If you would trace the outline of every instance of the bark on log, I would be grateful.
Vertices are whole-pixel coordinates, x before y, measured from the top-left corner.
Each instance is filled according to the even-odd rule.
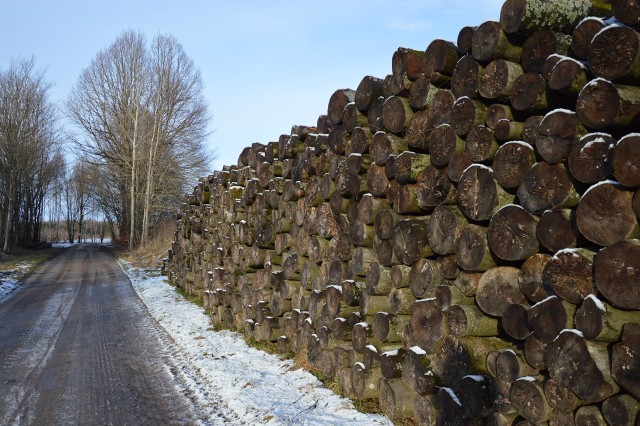
[[[498,143],[494,136],[493,131],[491,128],[484,126],[477,126],[470,131],[465,140],[465,151],[471,160],[478,163],[486,162],[492,160],[499,147]]]
[[[428,152],[430,147],[430,141],[432,136],[433,130],[430,123],[428,110],[423,110],[415,113],[408,125],[406,133],[407,145],[422,152]]]
[[[475,305],[453,305],[448,308],[447,322],[449,331],[456,337],[463,336],[499,336],[499,321],[494,317],[490,317],[486,315]]]
[[[603,133],[589,133],[584,136],[574,143],[568,158],[568,163],[569,169],[573,177],[579,181],[585,183],[592,184],[605,179],[610,175],[614,168],[615,161],[611,161],[616,141],[611,135]],[[624,157],[631,153],[625,152]]]
[[[589,50],[588,59],[589,67],[596,76],[605,78],[610,81],[618,81],[633,84],[640,82],[640,33],[629,27],[617,25],[612,25],[605,28],[596,34],[591,43]]]
[[[611,304],[621,309],[640,309],[640,240],[626,240],[614,244],[603,249],[596,255],[594,263],[594,278],[596,287]]]
[[[479,26],[474,33],[472,41],[472,54],[475,59],[482,62],[488,62],[495,59],[503,59],[515,62],[520,62],[522,52],[522,48],[516,40],[516,39],[506,34],[501,27],[499,22],[493,21],[486,21]]]
[[[466,55],[459,60],[453,72],[451,80],[451,91],[456,98],[465,97],[474,98],[478,98],[478,89],[480,81],[480,78],[484,71],[484,67],[471,55]]]
[[[402,381],[407,385],[415,392],[420,395],[434,394],[438,391],[435,385],[435,378],[431,372],[430,365],[431,361],[427,356],[426,352],[416,345],[408,349],[407,354],[404,360],[402,368]]]
[[[431,164],[431,157],[426,154],[420,154],[409,151],[405,151],[396,157],[394,162],[393,171],[396,181],[402,184],[409,183],[415,183],[418,174]]]
[[[524,73],[517,78],[513,84],[512,93],[509,99],[514,109],[521,111],[540,111],[549,108],[549,105],[556,105],[560,102],[556,100],[557,96],[553,97],[553,92],[547,91],[547,83],[540,74],[532,73]]]
[[[515,198],[498,185],[493,176],[493,171],[489,168],[480,164],[475,164],[466,169],[459,182],[456,196],[458,205],[463,213],[472,220],[481,221],[490,219],[501,207],[512,202]]]
[[[587,133],[574,112],[567,110],[559,109],[551,112],[545,115],[539,126],[539,133],[536,142],[536,149],[539,155],[548,163],[553,164],[566,161],[572,148],[574,143]]]
[[[613,308],[612,306],[600,300],[594,295],[588,295],[583,301],[580,307],[576,312],[574,320],[575,322],[575,327],[583,333],[584,337],[590,340],[611,342],[615,342],[619,340],[622,334],[622,330],[624,325],[631,322],[640,322],[640,312],[636,311],[625,311]]]
[[[432,251],[427,239],[427,221],[415,219],[404,219],[399,221],[394,225],[393,246],[394,252],[399,261],[406,265],[411,265],[421,258],[425,258],[432,255]]]
[[[466,135],[474,128],[484,123],[485,119],[486,108],[485,104],[477,100],[474,100],[467,96],[463,96],[456,100],[452,108],[451,117],[450,116],[451,126],[457,135],[462,137]]]
[[[631,187],[640,186],[640,134],[636,133],[623,136],[617,143],[613,154],[613,172],[617,180],[623,185]]]
[[[611,366],[613,377],[621,387],[635,398],[640,400],[640,382],[638,378],[640,374],[640,322],[625,324],[621,341],[613,346],[611,361]]]
[[[475,271],[480,272],[485,271],[495,266],[495,261],[490,250],[488,245],[486,228],[474,224],[470,224],[464,228],[456,242],[456,247],[455,251],[457,264],[463,269],[470,272]]]
[[[343,111],[346,105],[351,102],[354,102],[355,98],[355,91],[348,89],[339,89],[333,93],[329,100],[327,116],[331,123],[335,125],[338,125],[342,123],[343,115]]]
[[[406,338],[406,326],[409,322],[410,318],[407,314],[410,314],[410,308],[408,312],[404,312],[400,315],[391,314],[384,312],[379,312],[375,314],[372,327],[373,335],[374,338],[383,343],[402,343]]]
[[[356,108],[363,113],[367,112],[379,97],[383,95],[383,83],[382,79],[370,76],[365,76],[361,81],[356,90],[354,98]]]
[[[426,56],[433,58],[433,70],[446,75],[451,75],[459,58],[459,51],[454,42],[452,42],[440,39],[436,39],[429,44],[425,52]]]
[[[515,141],[523,139],[521,138],[524,128],[524,123],[504,119],[497,122],[494,130],[494,134],[496,138],[500,141]]]
[[[595,17],[588,17],[581,21],[573,30],[571,44],[571,50],[577,59],[586,60],[588,56],[589,48],[594,37],[594,36],[604,28],[606,24],[602,19]]]
[[[490,315],[497,316],[501,316],[508,306],[515,303],[524,303],[525,299],[518,286],[518,281],[519,269],[512,267],[501,266],[486,270],[480,279],[476,294],[476,302],[482,311]]]
[[[626,190],[614,181],[603,181],[592,186],[581,198],[576,211],[576,219],[578,228],[584,237],[596,244],[606,246],[611,245],[621,240],[635,238],[640,236],[640,228],[632,206],[633,193]],[[601,220],[606,217],[606,221]]]
[[[525,260],[539,251],[539,243],[536,237],[536,230],[538,222],[537,218],[529,213],[523,208],[517,205],[512,204],[503,207],[494,214],[491,218],[487,232],[487,239],[490,248],[496,256],[503,260],[511,261],[518,260]]]
[[[381,131],[377,131],[373,136],[370,148],[370,154],[376,165],[381,166],[385,165],[390,155],[394,154],[398,154],[407,150],[408,147],[406,139]]]
[[[522,47],[522,64],[524,71],[532,73],[540,73],[543,65],[547,58],[553,54],[568,55],[571,42],[571,36],[558,32],[554,32],[546,29],[542,29],[535,32],[527,38]]]
[[[531,213],[541,213],[549,209],[574,207],[578,202],[579,196],[572,184],[568,172],[563,164],[550,164],[546,162],[538,162],[525,173],[522,184],[518,187],[517,194],[521,204],[525,209]]]
[[[445,311],[449,309],[453,305],[473,305],[475,301],[474,297],[467,296],[457,287],[453,285],[444,284],[436,287],[436,299],[442,310]]]
[[[428,73],[433,66],[432,62],[432,58],[425,54],[425,51],[400,47],[394,53],[392,59],[392,74],[398,78],[405,74],[411,81],[415,81],[421,74]]]
[[[500,21],[502,27],[506,33],[521,33],[526,34],[542,29],[548,29],[569,35],[580,21],[594,12],[604,13],[600,9],[594,10],[592,1],[586,0],[555,0],[543,2],[536,0],[507,0],[502,7]]]
[[[436,261],[431,259],[420,258],[412,265],[409,277],[409,287],[416,298],[432,297],[435,296],[435,291],[436,287],[442,284],[445,278]]]
[[[562,330],[573,328],[573,318],[576,308],[576,306],[564,300],[559,299],[557,296],[549,296],[549,297],[537,303],[530,308],[528,312],[528,322],[535,334],[535,337],[545,343],[552,343]]]
[[[405,132],[406,128],[414,113],[413,112],[409,99],[401,96],[391,96],[384,102],[383,113],[383,124],[386,129],[393,133],[399,134]]]
[[[640,88],[636,86],[622,85],[599,78],[593,80],[585,86],[579,94],[576,106],[577,117],[588,127],[594,129],[603,129],[609,126],[621,129],[630,128],[638,128],[640,121]]]
[[[518,63],[509,61],[502,59],[496,59],[487,65],[480,81],[479,91],[480,95],[487,99],[505,99],[511,96],[513,92],[513,86],[517,78],[524,73],[523,69]]]
[[[577,97],[586,84],[592,79],[592,75],[584,64],[572,58],[564,57],[558,61],[556,65],[552,69],[549,74],[547,80],[551,89],[569,95],[573,97]]]
[[[435,254],[446,255],[455,253],[456,241],[464,229],[468,224],[462,213],[457,207],[440,205],[434,209],[427,226],[427,235],[430,245]]]
[[[555,380],[567,387],[585,402],[590,403],[602,401],[619,391],[619,387],[611,376],[611,366],[606,344],[585,340],[576,330],[564,330],[549,346],[547,352],[549,367],[549,375]]]
[[[556,253],[546,265],[543,274],[543,285],[547,287],[552,287],[555,293],[562,298],[574,304],[579,304],[587,295],[596,293],[593,278],[593,257],[595,253],[586,249],[564,249]]]
[[[546,210],[542,215],[538,223],[536,230],[536,235],[541,244],[548,250],[552,252],[556,252],[563,249],[575,247],[580,235],[577,226],[575,216],[575,210],[567,209]]]
[[[428,165],[416,176],[416,188],[418,205],[423,209],[428,211],[442,204],[451,204],[455,202],[455,188],[448,176],[446,169],[439,169],[432,165]]]
[[[417,110],[424,110],[428,108],[439,89],[433,85],[428,75],[420,75],[413,84],[409,93],[409,100],[412,107]]]
[[[452,156],[456,153],[462,152],[465,146],[464,141],[460,138],[449,124],[443,124],[434,130],[432,134],[429,149],[431,161],[432,164],[438,167],[446,166],[449,162]]]
[[[601,410],[604,418],[609,425],[632,426],[638,422],[640,410],[640,403],[630,395],[622,394],[615,395],[603,402]]]
[[[520,415],[534,424],[539,424],[550,419],[552,411],[552,408],[545,397],[543,386],[540,380],[530,376],[526,376],[515,380],[511,388],[510,398],[513,406]]]
[[[493,160],[492,167],[496,181],[502,188],[516,188],[521,184],[525,174],[535,163],[535,152],[532,146],[524,142],[518,141],[513,142],[508,142],[502,145],[495,154]]]

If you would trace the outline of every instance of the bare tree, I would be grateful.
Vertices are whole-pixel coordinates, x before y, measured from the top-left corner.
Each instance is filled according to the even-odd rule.
[[[108,180],[112,188],[117,188],[118,196],[116,201],[112,192],[102,190],[95,193],[106,196],[100,203],[113,213],[106,216],[116,218],[123,235],[128,235],[130,248],[147,240],[151,223],[159,212],[172,209],[166,203],[171,197],[167,194],[183,193],[187,186],[186,173],[174,171],[189,168],[194,172],[203,173],[211,158],[204,145],[209,121],[206,103],[202,95],[203,86],[200,74],[175,38],[171,36],[156,36],[149,49],[141,33],[129,31],[119,36],[112,45],[99,53],[88,68],[83,71],[67,102],[67,108],[72,121],[82,130],[87,139],[76,144],[87,161],[99,167],[101,179]]]

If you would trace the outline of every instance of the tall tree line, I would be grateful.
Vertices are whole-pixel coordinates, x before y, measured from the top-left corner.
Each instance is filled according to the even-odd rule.
[[[57,108],[48,98],[49,84],[45,82],[43,74],[35,69],[35,60],[31,59],[12,61],[6,69],[0,69],[0,248],[7,254],[16,246],[30,246],[40,241],[44,210],[47,193],[64,168],[64,158],[61,152],[62,145],[59,132]]]
[[[117,224],[121,236],[128,237],[130,248],[147,243],[153,223],[174,210],[190,183],[205,172],[211,157],[204,144],[210,120],[207,105],[202,94],[204,86],[199,72],[174,36],[158,35],[149,44],[141,33],[129,31],[123,33],[107,48],[99,52],[88,67],[82,72],[69,97],[66,105],[71,121],[81,129],[82,135],[76,142],[81,161],[90,166],[90,190],[95,201],[103,210],[106,217]]]

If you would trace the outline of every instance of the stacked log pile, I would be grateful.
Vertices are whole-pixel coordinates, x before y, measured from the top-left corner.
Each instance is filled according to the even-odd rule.
[[[413,418],[420,424],[570,425],[591,424],[632,425],[638,422],[640,386],[640,136],[640,62],[640,9],[637,0],[612,0],[612,5],[586,0],[506,0],[499,20],[461,29],[457,43],[436,39],[423,51],[399,47],[392,57],[392,73],[384,78],[365,76],[356,90],[336,90],[315,127],[296,126],[276,142],[247,146],[235,164],[200,180],[183,208],[166,266],[170,281],[201,297],[215,324],[242,332],[257,340],[275,342],[281,352],[305,355],[311,368],[334,380],[350,398],[378,398],[384,412],[392,419]]]

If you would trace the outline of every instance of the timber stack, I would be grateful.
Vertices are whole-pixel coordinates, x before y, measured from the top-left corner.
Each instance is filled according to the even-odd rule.
[[[313,126],[295,126],[277,141],[245,147],[237,163],[200,180],[183,208],[165,267],[171,282],[202,298],[214,324],[239,331],[259,341],[275,342],[282,353],[305,355],[311,368],[338,383],[344,395],[354,398],[376,398],[390,419],[412,418],[420,424],[569,425],[595,424],[634,425],[639,421],[640,395],[640,4],[635,0],[588,1],[584,0],[506,0],[499,20],[461,29],[457,42],[435,39],[423,50],[400,48],[392,56],[392,73],[383,78],[365,76],[356,90],[340,89],[330,96],[327,113]]]

